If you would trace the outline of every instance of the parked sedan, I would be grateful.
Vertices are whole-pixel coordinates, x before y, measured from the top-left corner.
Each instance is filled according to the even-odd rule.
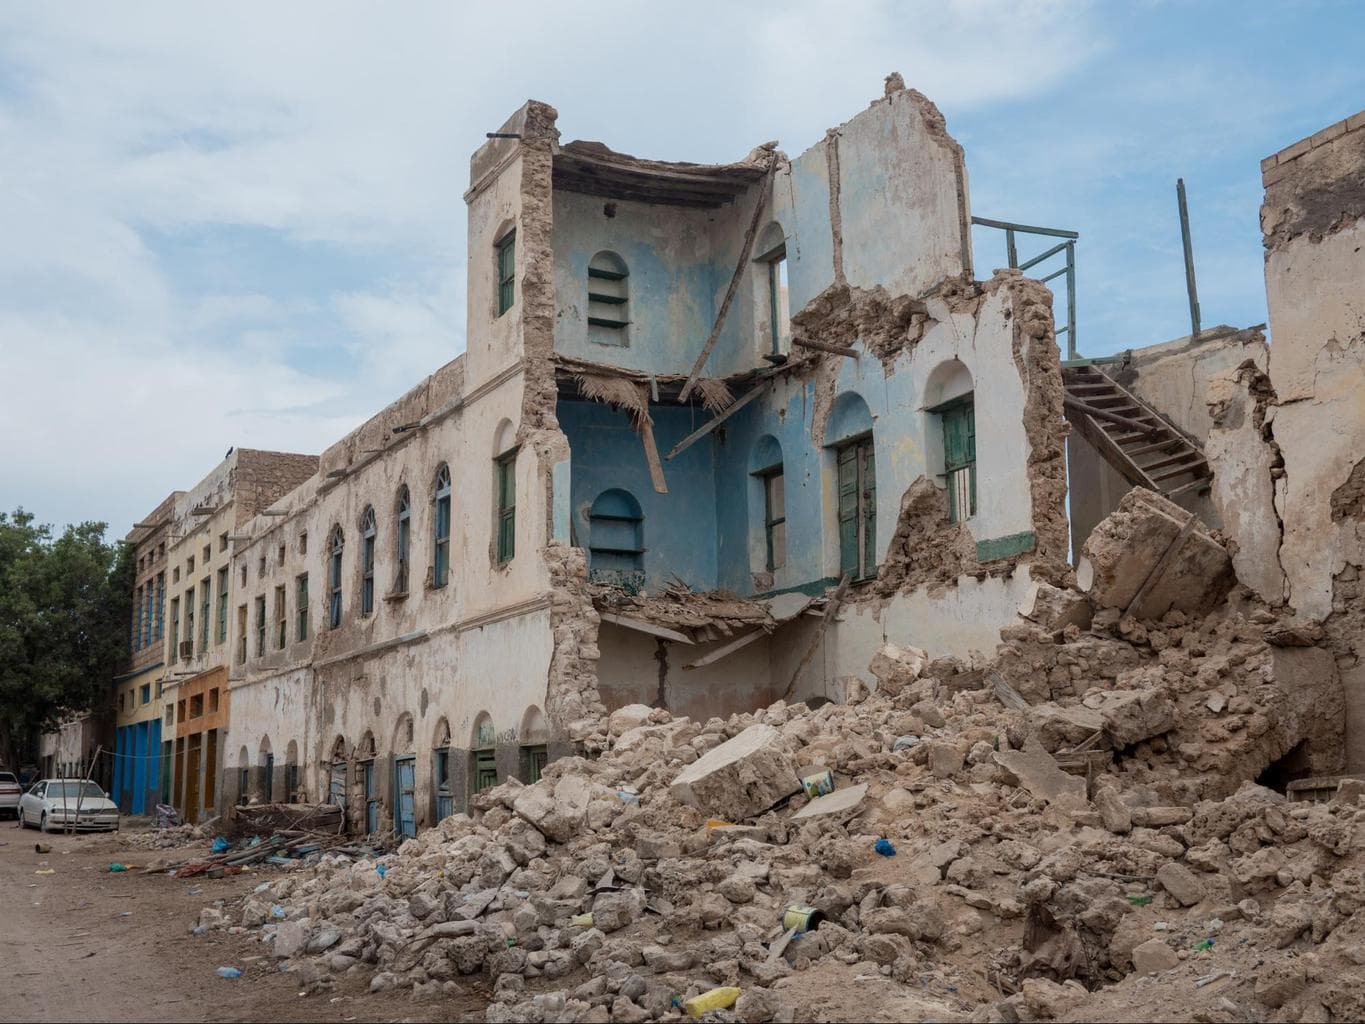
[[[20,827],[36,826],[43,831],[63,831],[69,829],[77,831],[119,830],[120,810],[95,783],[77,779],[39,780],[21,799],[19,805]]]
[[[18,808],[22,793],[22,789],[17,777],[13,773],[5,771],[0,771],[0,815],[13,815],[18,818]]]

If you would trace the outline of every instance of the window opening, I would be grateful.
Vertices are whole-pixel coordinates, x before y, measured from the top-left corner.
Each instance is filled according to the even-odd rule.
[[[838,492],[838,525],[840,545],[840,571],[851,575],[854,580],[868,579],[875,575],[876,511],[875,469],[872,436],[866,435],[847,442],[836,449]]]
[[[515,228],[496,242],[496,269],[498,285],[498,296],[497,315],[501,316],[513,306],[515,294],[515,243],[516,233]]]
[[[210,639],[211,609],[211,579],[205,578],[201,584],[201,615],[202,619],[201,628],[201,651],[207,651]]]
[[[221,644],[226,642],[228,622],[228,603],[229,599],[228,590],[229,571],[228,567],[221,567],[217,573],[218,601],[217,630],[216,643]]]
[[[367,616],[372,613],[374,605],[374,563],[376,527],[374,509],[370,506],[365,512],[361,525],[362,539],[361,616]]]
[[[637,593],[644,585],[643,558],[643,517],[638,503],[628,491],[613,489],[602,493],[594,502],[589,513],[589,550],[590,576],[593,581],[620,586]]]
[[[402,594],[408,592],[411,516],[410,497],[408,489],[405,485],[400,491],[398,503],[398,526],[396,538],[396,559],[398,570],[394,588],[396,593]]]
[[[500,565],[511,560],[515,553],[515,471],[517,450],[513,449],[499,457],[495,462],[496,474],[497,510],[497,560]]]
[[[620,257],[610,252],[599,252],[589,261],[587,320],[590,340],[602,344],[620,346],[628,344],[626,329],[629,323],[628,269]]]
[[[264,656],[266,649],[266,600],[264,596],[259,596],[255,599],[256,611],[256,657]]]
[[[247,657],[247,633],[248,629],[247,616],[247,607],[244,603],[238,607],[237,626],[237,664],[244,664]]]
[[[783,466],[780,464],[761,471],[757,474],[762,485],[764,500],[764,524],[766,548],[766,567],[769,572],[785,566],[786,529],[785,524],[785,483]]]
[[[940,417],[944,442],[944,472],[949,498],[950,523],[963,522],[975,515],[977,506],[974,395],[970,392],[928,410]]]
[[[287,632],[286,586],[278,584],[275,589],[276,648],[283,650],[287,644]]]
[[[548,751],[546,745],[530,745],[523,748],[525,761],[526,783],[530,785],[540,781],[543,772],[548,762]]]
[[[449,563],[449,547],[451,508],[451,480],[448,466],[442,464],[436,477],[434,498],[435,520],[432,583],[434,587],[444,587],[448,581]]]
[[[342,615],[342,560],[344,541],[343,534],[339,526],[333,532],[330,556],[330,591],[329,624],[331,629],[340,628]]]
[[[180,603],[179,598],[172,598],[171,603],[171,642],[170,659],[172,663],[178,661],[179,655],[178,649],[179,637]]]
[[[296,641],[302,641],[307,640],[309,635],[309,607],[308,574],[304,573],[296,577]]]

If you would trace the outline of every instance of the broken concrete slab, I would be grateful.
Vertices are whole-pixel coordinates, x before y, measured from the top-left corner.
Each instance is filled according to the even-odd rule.
[[[1123,497],[1117,510],[1099,523],[1085,542],[1081,561],[1077,568],[1077,584],[1098,608],[1115,608],[1141,619],[1158,619],[1169,610],[1201,611],[1218,605],[1236,582],[1229,553],[1198,521],[1182,539],[1182,529],[1192,514],[1146,488],[1134,488]],[[1156,578],[1148,579],[1177,539],[1180,548]]]
[[[1019,614],[1024,618],[1048,630],[1060,630],[1069,625],[1075,625],[1083,631],[1091,626],[1092,608],[1085,595],[1073,589],[1058,587],[1042,581],[1037,581],[1019,609]]]
[[[1133,948],[1131,955],[1135,970],[1141,974],[1155,973],[1172,969],[1179,964],[1179,956],[1160,938],[1153,938]]]
[[[869,670],[878,681],[878,690],[895,696],[906,686],[918,679],[928,661],[926,652],[916,647],[901,647],[888,642],[880,647],[869,664]]]
[[[772,726],[760,723],[750,726],[731,739],[711,750],[680,772],[670,787],[671,796],[716,817],[735,820],[751,817],[760,813],[799,790],[798,763],[786,750],[782,734]]]
[[[856,811],[863,802],[868,788],[867,784],[860,784],[817,797],[792,816],[792,821],[831,816],[844,816]]]
[[[1132,812],[1113,788],[1104,785],[1095,792],[1094,803],[1100,814],[1103,825],[1110,832],[1116,834],[1126,834],[1132,831],[1133,823]]]
[[[1013,777],[1019,786],[1026,789],[1035,796],[1054,804],[1080,806],[1086,803],[1086,784],[1083,778],[1066,773],[1034,737],[1030,737],[1022,751],[996,751],[993,756],[995,761]]]
[[[1044,748],[1053,753],[1063,747],[1072,747],[1084,742],[1104,727],[1103,718],[1099,711],[1082,705],[1064,706],[1053,703],[1032,706],[1029,711],[1030,720],[1038,737]]]
[[[619,736],[631,729],[647,724],[654,709],[646,705],[637,703],[624,706],[612,712],[608,720],[608,730],[611,736]]]
[[[1192,906],[1200,902],[1205,896],[1204,886],[1193,872],[1177,862],[1169,861],[1161,866],[1156,875],[1156,881],[1182,906]]]
[[[1104,732],[1116,747],[1125,747],[1176,728],[1176,708],[1172,700],[1163,693],[1154,689],[1109,691],[1103,695],[1097,710],[1102,721]]]
[[[582,828],[586,820],[589,802],[594,794],[592,782],[575,775],[567,775],[551,788],[548,782],[543,781],[521,789],[513,803],[513,811],[535,827],[550,840],[563,843],[573,838]]]

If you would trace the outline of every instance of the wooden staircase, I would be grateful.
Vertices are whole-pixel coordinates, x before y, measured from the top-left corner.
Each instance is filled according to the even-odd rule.
[[[1094,366],[1063,367],[1065,415],[1077,433],[1087,440],[1132,485],[1146,487],[1169,498],[1188,492],[1208,489],[1212,471],[1201,445],[1172,425],[1149,406]]]

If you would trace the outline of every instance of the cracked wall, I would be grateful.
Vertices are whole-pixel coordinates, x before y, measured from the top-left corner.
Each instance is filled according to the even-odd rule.
[[[1284,535],[1279,552],[1288,603],[1302,619],[1323,622],[1342,671],[1347,706],[1348,770],[1365,770],[1365,669],[1360,652],[1365,649],[1365,614],[1359,598],[1360,567],[1365,564],[1365,530],[1356,498],[1365,438],[1365,116],[1363,112],[1327,128],[1262,161],[1265,200],[1261,212],[1272,345],[1268,377],[1276,399],[1267,416],[1273,440],[1283,459],[1283,479],[1277,483],[1276,504]]]

